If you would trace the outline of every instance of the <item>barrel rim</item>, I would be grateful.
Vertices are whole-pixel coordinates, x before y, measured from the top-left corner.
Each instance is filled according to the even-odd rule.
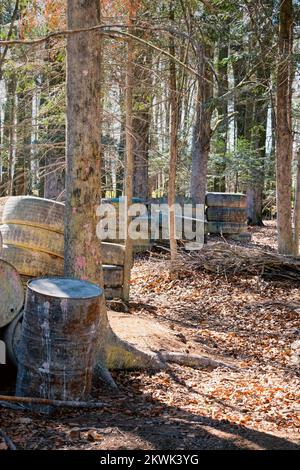
[[[88,299],[97,298],[103,296],[104,292],[103,288],[95,283],[77,278],[58,276],[46,276],[44,277],[40,277],[32,279],[27,282],[27,288],[31,290],[34,293],[47,296],[48,297],[73,300],[84,300]],[[51,281],[56,280],[75,281],[79,281],[82,283],[89,284],[90,287],[97,288],[98,292],[97,294],[93,295],[80,296],[76,297],[71,297],[67,295],[55,294],[50,292],[40,291],[34,288],[31,284],[35,283],[43,280],[47,280]]]

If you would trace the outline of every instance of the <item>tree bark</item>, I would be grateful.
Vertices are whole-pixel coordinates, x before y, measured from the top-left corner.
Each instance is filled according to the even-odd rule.
[[[292,56],[293,48],[293,5],[292,0],[282,0],[280,7],[280,18],[278,44],[278,51],[279,53],[277,71],[277,97],[276,120],[276,148],[277,212],[278,246],[279,253],[290,255],[293,253],[292,226],[291,218],[292,208],[291,200],[292,192],[292,177],[291,173],[292,161],[293,132],[292,129],[292,108],[291,104],[292,94],[293,66]]]
[[[247,196],[247,220],[249,225],[254,226],[263,226],[262,215],[263,194],[263,190],[261,186],[257,185],[253,181],[253,184],[249,185],[246,192]]]
[[[45,156],[44,163],[45,167],[44,172],[44,197],[49,199],[58,200],[64,200],[65,175],[65,170],[64,166],[65,160],[65,155],[64,150],[59,146],[55,147]],[[46,99],[50,101],[53,99],[50,92],[56,87],[59,87],[64,78],[64,69],[60,61],[56,61],[56,55],[53,51],[53,44],[50,43],[45,45],[45,52],[47,52],[46,61],[47,65],[50,69],[47,78],[49,90],[49,94]],[[48,134],[47,138],[51,137],[51,141],[54,145],[64,141],[66,132],[64,125],[51,120],[47,130]]]
[[[226,188],[225,172],[226,170],[226,159],[225,161],[228,145],[228,98],[222,98],[228,91],[228,64],[224,60],[228,58],[228,44],[223,44],[221,39],[219,46],[218,69],[218,106],[217,104],[218,118],[223,120],[222,121],[218,128],[219,143],[218,146],[218,153],[221,158],[220,162],[216,162],[215,166],[216,168],[216,177],[214,180],[214,191],[225,192]]]
[[[261,97],[255,105],[254,110],[250,136],[251,149],[255,152],[255,161],[250,169],[250,181],[247,188],[247,212],[248,224],[254,226],[263,226],[262,207],[263,209],[263,196],[265,176],[266,139],[266,132],[268,108],[268,101]],[[261,81],[264,78],[259,77]]]
[[[134,55],[133,76],[134,83],[133,102],[133,142],[134,164],[133,189],[133,196],[143,198],[145,201],[148,197],[148,171],[149,147],[151,108],[150,91],[151,81],[151,58],[152,56],[150,48],[140,47]]]
[[[31,137],[31,123],[32,105],[33,93],[32,89],[26,89],[26,84],[21,80],[18,86],[17,111],[17,140],[13,189],[13,195],[21,195],[28,194],[29,190],[28,182],[29,178],[30,151]]]
[[[294,255],[297,256],[299,255],[299,249],[300,227],[300,150],[297,151],[296,160],[296,173],[295,196],[295,200],[293,218],[293,239],[294,251]]]
[[[120,108],[122,113],[121,120],[120,130],[120,134],[117,152],[118,152],[118,159],[116,175],[116,197],[121,197],[123,193],[124,189],[124,169],[125,159],[126,137],[126,131],[125,133],[126,125],[126,118],[125,114],[123,110],[123,90],[120,90],[120,96],[121,104]]]
[[[63,158],[56,155],[58,153],[53,150],[54,155],[49,155],[45,159],[45,166],[46,164],[44,183],[44,198],[62,201],[64,198],[64,193],[65,183],[64,179]]]
[[[169,216],[169,234],[170,244],[171,260],[175,260],[177,256],[176,225],[176,223],[174,207],[176,199],[176,177],[177,155],[177,144],[178,122],[179,118],[178,113],[178,95],[177,91],[176,68],[175,62],[173,58],[170,58],[169,69],[170,106],[170,146],[169,169],[168,194]],[[175,50],[174,37],[171,35],[170,40],[169,48],[171,56],[175,57]],[[174,11],[171,5],[170,18],[174,22]]]
[[[255,91],[257,98],[253,105],[253,112],[251,125],[249,131],[245,136],[250,141],[250,148],[255,154],[255,158],[249,170],[249,183],[247,189],[248,209],[248,221],[249,225],[258,226],[263,226],[263,220],[262,212],[263,204],[263,195],[265,184],[266,143],[268,114],[269,98],[266,94],[266,89],[270,87],[271,75],[271,71],[270,64],[266,61],[257,68],[256,75],[257,85]],[[253,102],[253,96],[247,98]],[[251,101],[248,105],[249,108]]]
[[[74,34],[67,38],[67,129],[66,150],[67,158],[64,245],[65,276],[88,280],[103,287],[103,278],[101,254],[101,245],[96,233],[97,219],[97,208],[101,202],[101,164],[100,147],[101,125],[100,94],[101,64],[101,37],[97,31]],[[98,0],[68,0],[67,7],[67,21],[68,29],[77,29],[90,27],[100,23],[100,4]],[[104,298],[102,298],[99,313],[101,317],[99,335],[97,361],[101,370],[106,366],[107,346],[113,334],[109,326]]]
[[[129,38],[127,48],[126,88],[125,108],[126,116],[126,156],[125,179],[125,185],[124,190],[126,203],[125,208],[126,233],[125,244],[124,274],[123,279],[123,298],[125,302],[129,302],[131,269],[133,256],[133,241],[128,230],[131,219],[129,215],[129,208],[132,203],[133,191],[133,181],[134,159],[134,155],[133,150],[134,146],[133,125],[133,42],[132,38]],[[130,1],[129,18],[128,24],[130,31],[132,27],[132,1]]]
[[[9,79],[7,85],[7,97],[4,123],[5,121],[4,134],[6,143],[8,151],[7,174],[7,186],[4,190],[4,194],[13,195],[13,184],[15,171],[16,155],[17,133],[17,80],[15,75],[12,75]]]
[[[31,139],[30,162],[30,173],[29,194],[38,194],[39,186],[39,169],[38,152],[35,146],[39,139],[39,115],[41,96],[41,91],[39,86],[33,91],[32,103],[31,118]]]
[[[207,58],[212,58],[212,48],[208,46],[204,49],[203,45],[199,45],[198,50],[198,73],[200,77],[198,81],[198,89],[196,107],[196,117],[193,131],[192,154],[192,161],[191,182],[190,189],[193,202],[197,204],[205,204],[205,197],[207,181],[207,169],[211,138],[212,133],[211,124],[212,109],[209,102],[213,96],[213,81],[212,72],[205,59],[205,53]]]
[[[96,210],[101,201],[100,182],[101,178],[100,149],[100,131],[101,127],[100,112],[100,88],[101,42],[99,32],[82,32],[68,37],[67,44],[67,158],[65,224],[65,275],[86,279],[102,285],[102,269],[100,247],[100,242],[96,234],[97,219]],[[91,27],[100,23],[99,0],[68,0],[68,29],[77,29]]]

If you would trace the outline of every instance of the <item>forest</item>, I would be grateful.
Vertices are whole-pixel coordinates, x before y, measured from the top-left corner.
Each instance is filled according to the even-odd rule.
[[[0,299],[0,450],[92,450],[101,452],[144,451],[164,451],[239,450],[300,450],[300,292],[300,1],[289,0],[0,0]]]

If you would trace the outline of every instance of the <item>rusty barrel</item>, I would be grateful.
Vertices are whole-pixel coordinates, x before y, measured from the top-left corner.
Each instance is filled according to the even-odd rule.
[[[16,390],[16,395],[65,400],[84,400],[90,392],[100,317],[100,298],[103,294],[103,290],[96,285],[89,282],[75,279],[57,277],[55,278],[42,278],[33,280],[28,283],[20,343],[18,350],[18,368]]]

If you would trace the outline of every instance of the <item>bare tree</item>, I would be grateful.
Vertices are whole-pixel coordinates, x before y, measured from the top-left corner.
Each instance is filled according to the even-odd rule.
[[[170,103],[170,150],[169,171],[168,194],[169,216],[169,235],[170,243],[171,259],[175,261],[177,254],[176,227],[176,222],[174,208],[176,196],[176,177],[177,155],[177,138],[179,119],[179,106],[177,90],[176,67],[173,57],[175,56],[175,50],[174,37],[171,35],[169,46],[170,53],[172,57],[170,57],[169,72]],[[170,19],[174,22],[174,10],[171,5],[170,14]]]
[[[198,72],[199,76],[198,83],[198,89],[196,105],[196,115],[193,133],[192,154],[192,160],[191,183],[190,188],[191,196],[195,204],[205,204],[205,197],[207,181],[207,169],[211,138],[212,134],[211,123],[212,109],[210,101],[213,95],[213,88],[212,71],[208,65],[207,60],[212,58],[213,50],[211,46],[204,47],[203,45],[199,44],[197,51]]]
[[[133,243],[128,230],[131,219],[129,215],[129,211],[133,195],[133,168],[134,164],[133,143],[133,115],[132,111],[133,103],[133,42],[132,38],[129,38],[127,48],[126,88],[125,110],[126,116],[126,149],[125,186],[124,190],[126,201],[125,207],[126,211],[124,215],[126,221],[126,225],[125,252],[124,268],[123,285],[123,298],[127,303],[129,299],[130,279],[133,251]],[[132,6],[133,2],[130,2],[129,18],[128,25],[132,28],[132,18],[133,10]]]
[[[282,0],[280,7],[280,20],[279,25],[278,48],[279,53],[277,71],[277,96],[276,119],[276,161],[277,165],[276,169],[277,185],[277,217],[278,239],[278,252],[289,255],[293,253],[292,225],[292,206],[291,202],[292,190],[292,152],[293,142],[292,119],[292,91],[293,69],[292,55],[293,45],[293,4],[292,0]]]
[[[149,151],[150,124],[151,118],[151,67],[152,51],[149,47],[139,46],[134,54],[133,75],[134,84],[133,99],[133,142],[134,164],[133,187],[133,195],[147,200],[149,194],[148,181]]]
[[[102,270],[100,244],[96,234],[97,217],[96,210],[101,201],[100,176],[100,130],[101,126],[100,115],[100,78],[101,56],[101,36],[95,31],[88,33],[84,32],[69,36],[67,42],[67,148],[66,193],[65,226],[65,275],[86,279],[102,284]],[[93,26],[100,23],[99,0],[68,0],[68,9],[67,16],[69,29],[78,29]]]
[[[295,195],[295,199],[293,219],[293,239],[294,251],[294,255],[297,256],[299,255],[299,248],[300,226],[300,151],[299,148],[296,154],[296,168]]]

